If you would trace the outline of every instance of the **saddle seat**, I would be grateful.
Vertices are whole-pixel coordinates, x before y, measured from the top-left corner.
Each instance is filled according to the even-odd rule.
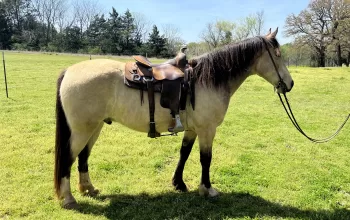
[[[165,64],[169,64],[173,66],[175,66],[183,70],[186,68],[187,63],[186,54],[184,53],[187,48],[188,47],[182,47],[176,57],[165,62],[160,64],[153,64],[145,57],[140,55],[136,55],[132,57],[138,62],[150,68],[152,67],[156,67],[161,66]]]
[[[133,56],[133,57],[136,61],[135,65],[137,65],[139,68],[138,74],[141,76],[149,76],[153,75],[154,79],[160,81],[165,79],[170,80],[176,80],[176,79],[184,77],[184,72],[187,66],[187,60],[184,51],[187,47],[183,47],[177,55],[176,57],[165,62],[160,64],[152,64],[146,57],[139,55]],[[131,69],[136,70],[129,65],[132,63],[128,63],[130,64],[126,67],[126,73],[132,71],[130,71]],[[136,64],[137,63],[141,64],[141,66]]]
[[[167,63],[163,63],[155,66],[146,66],[142,63],[143,64],[139,65],[138,66],[136,62],[130,62],[126,64],[125,71],[125,76],[128,80],[135,81],[139,81],[140,77],[152,77],[156,80],[158,81],[167,80],[175,80],[179,78],[183,78],[185,73],[180,70],[180,69],[173,65]]]

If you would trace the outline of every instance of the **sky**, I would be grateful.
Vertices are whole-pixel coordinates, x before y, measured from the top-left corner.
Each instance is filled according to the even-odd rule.
[[[99,2],[102,6],[104,11],[109,12],[113,6],[121,15],[128,9],[132,12],[142,13],[146,17],[161,30],[161,27],[168,24],[172,24],[180,30],[180,37],[186,41],[186,43],[200,41],[200,34],[205,28],[205,24],[219,20],[227,20],[236,22],[241,18],[243,18],[262,10],[264,11],[265,22],[264,27],[266,33],[269,28],[275,29],[277,26],[279,30],[277,37],[281,45],[292,41],[292,39],[284,36],[284,25],[287,16],[293,13],[298,14],[307,7],[309,0],[221,0],[175,0],[171,1],[167,0],[100,0]]]

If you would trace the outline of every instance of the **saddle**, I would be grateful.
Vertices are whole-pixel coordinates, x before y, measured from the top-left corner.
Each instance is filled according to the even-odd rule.
[[[184,128],[181,122],[179,114],[179,110],[184,110],[186,107],[186,102],[188,94],[192,94],[194,87],[191,82],[190,77],[191,77],[192,69],[188,63],[184,51],[188,48],[182,47],[176,57],[160,64],[153,64],[146,58],[140,55],[134,56],[135,62],[127,62],[125,68],[125,75],[124,82],[128,87],[138,89],[140,90],[141,106],[143,102],[143,90],[148,92],[150,123],[150,128],[147,136],[153,138],[160,136],[160,133],[156,131],[154,117],[155,106],[154,95],[155,92],[161,93],[160,105],[164,108],[170,109],[170,113],[172,116],[172,122],[169,126],[168,131],[174,133],[184,131]],[[191,97],[192,107],[194,107],[194,101]]]

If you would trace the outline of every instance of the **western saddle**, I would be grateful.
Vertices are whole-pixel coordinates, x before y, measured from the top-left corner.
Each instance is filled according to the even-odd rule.
[[[141,106],[143,102],[143,90],[148,92],[150,123],[150,128],[147,136],[153,138],[160,136],[160,133],[156,131],[154,117],[155,106],[154,95],[155,92],[161,93],[160,105],[165,108],[169,109],[172,116],[172,122],[169,126],[168,131],[174,134],[185,130],[181,122],[179,114],[179,110],[184,110],[186,107],[186,102],[188,94],[190,94],[191,98],[192,107],[194,107],[194,96],[192,95],[194,87],[190,79],[192,71],[192,69],[189,65],[185,53],[186,47],[182,47],[176,57],[160,64],[153,64],[146,58],[140,55],[134,56],[135,62],[127,62],[125,68],[125,77],[124,81],[127,86],[133,88],[140,90]]]

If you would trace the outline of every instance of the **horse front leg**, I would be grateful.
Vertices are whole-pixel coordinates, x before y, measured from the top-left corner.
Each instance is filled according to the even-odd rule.
[[[191,131],[185,131],[180,152],[180,158],[177,166],[173,176],[172,183],[176,190],[178,190],[184,192],[188,191],[186,185],[183,180],[183,172],[185,164],[191,152],[194,143],[196,139],[197,135],[195,132]]]
[[[210,168],[212,157],[212,146],[214,137],[216,132],[216,128],[215,128],[208,129],[200,132],[198,134],[200,149],[200,160],[202,168],[201,182],[199,186],[199,194],[203,196],[214,197],[218,195],[218,191],[211,186],[210,177]]]

